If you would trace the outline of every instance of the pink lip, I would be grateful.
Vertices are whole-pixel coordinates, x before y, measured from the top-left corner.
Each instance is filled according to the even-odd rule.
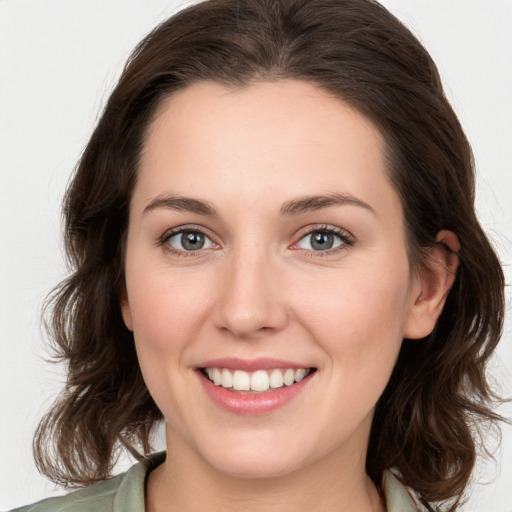
[[[293,369],[308,368],[308,366],[289,361],[271,358],[261,358],[250,360],[235,358],[219,358],[206,361],[198,365],[198,368],[224,368],[232,370],[239,369],[248,372],[259,370],[267,370],[279,368],[291,368]]]
[[[311,374],[303,380],[290,386],[286,386],[265,392],[259,393],[243,393],[232,391],[216,385],[205,376],[202,371],[197,371],[196,373],[208,397],[217,405],[229,412],[241,415],[260,415],[269,413],[290,402],[306,388],[315,374]],[[216,360],[214,361],[208,361],[206,367],[228,368],[231,369],[235,368],[242,369],[249,371],[256,369],[283,368],[303,368],[303,366],[292,365],[288,362],[272,360],[271,365],[266,368],[260,364],[255,366],[254,361],[248,362],[244,365],[233,366],[225,364],[227,360]]]

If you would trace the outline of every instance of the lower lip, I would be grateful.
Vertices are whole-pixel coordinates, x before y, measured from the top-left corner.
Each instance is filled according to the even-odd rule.
[[[286,386],[266,392],[252,394],[250,393],[240,393],[228,390],[221,386],[217,386],[203,375],[201,372],[198,372],[199,379],[204,389],[211,400],[220,407],[232,413],[247,415],[259,415],[271,412],[288,403],[304,390],[312,378],[311,374],[303,380],[290,386]]]

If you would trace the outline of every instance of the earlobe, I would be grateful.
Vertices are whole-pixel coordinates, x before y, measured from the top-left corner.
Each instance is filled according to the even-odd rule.
[[[123,290],[120,294],[120,307],[123,319],[126,326],[130,331],[133,331],[133,325],[130,306],[128,300],[126,288],[123,288]]]
[[[423,338],[432,332],[445,304],[448,293],[455,280],[459,259],[458,255],[460,248],[460,243],[457,236],[452,231],[444,230],[438,233],[435,244],[429,251],[429,257],[425,267],[417,278],[417,282],[404,328],[404,338],[417,339]]]

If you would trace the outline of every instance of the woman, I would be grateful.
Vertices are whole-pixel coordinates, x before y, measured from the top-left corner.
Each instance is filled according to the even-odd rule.
[[[503,314],[503,277],[500,265],[474,215],[472,154],[456,117],[446,101],[435,66],[417,40],[378,3],[358,0],[310,1],[213,0],[185,10],[156,29],[137,47],[84,153],[65,200],[67,247],[76,271],[54,295],[53,333],[70,370],[63,398],[41,424],[35,442],[40,469],[56,481],[79,485],[101,482],[75,494],[39,505],[44,510],[67,507],[71,510],[199,510],[415,510],[457,507],[476,458],[472,422],[499,418],[488,407],[493,397],[483,370],[499,339]],[[108,481],[113,455],[120,446],[149,453],[150,431],[159,419],[166,419],[167,459],[162,454],[144,460],[126,475]]]

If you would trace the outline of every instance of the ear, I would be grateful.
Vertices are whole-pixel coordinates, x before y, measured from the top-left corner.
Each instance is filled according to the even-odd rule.
[[[123,319],[126,326],[130,331],[133,331],[133,325],[131,311],[128,299],[126,287],[124,285],[119,297],[120,303],[120,307]]]
[[[404,328],[404,338],[421,339],[428,335],[432,332],[445,304],[447,296],[455,279],[459,262],[458,253],[460,249],[460,243],[456,235],[452,231],[442,230],[437,236],[435,245],[429,251],[429,255],[425,267],[415,279],[410,306]]]

